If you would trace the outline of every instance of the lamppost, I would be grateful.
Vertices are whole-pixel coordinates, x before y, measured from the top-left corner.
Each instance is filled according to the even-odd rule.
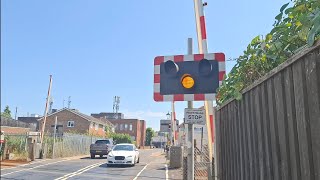
[[[170,120],[171,118],[171,114],[169,112],[165,115],[167,116],[167,120]]]
[[[167,116],[167,120],[170,120],[169,127],[169,136],[170,140],[168,141],[170,141],[170,145],[174,145],[172,144],[174,133],[174,128],[173,130],[174,126],[172,120],[172,114],[168,112],[166,115]]]

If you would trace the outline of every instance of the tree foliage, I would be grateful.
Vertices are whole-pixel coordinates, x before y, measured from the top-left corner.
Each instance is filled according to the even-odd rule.
[[[147,146],[151,145],[152,136],[153,137],[154,137],[155,133],[153,129],[150,127],[149,126],[146,130],[146,144]]]
[[[4,110],[1,114],[1,116],[7,117],[8,118],[12,118],[10,109],[8,105],[7,105]]]
[[[113,140],[114,141],[118,144],[121,143],[133,143],[133,142],[129,134],[115,133],[111,133],[110,136]]]
[[[320,0],[294,0],[290,3],[284,4],[280,9],[280,13],[275,18],[275,22],[271,31],[267,35],[255,37],[247,47],[243,54],[237,58],[236,57],[237,62],[228,75],[225,76],[221,86],[218,88],[217,103],[219,105],[234,97],[239,101],[242,97],[241,91],[245,88],[277,66],[296,53],[307,46],[312,46],[316,40],[320,40]]]

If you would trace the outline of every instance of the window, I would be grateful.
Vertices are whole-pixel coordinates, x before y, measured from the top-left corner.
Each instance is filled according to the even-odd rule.
[[[98,130],[98,126],[100,125],[96,124],[95,125],[95,130]]]
[[[129,129],[128,128],[128,124],[125,124],[125,130]]]
[[[97,144],[110,144],[110,141],[108,140],[98,140],[94,143]]]
[[[134,146],[132,145],[116,145],[115,147],[114,145],[113,151],[134,151]]]
[[[124,130],[123,129],[123,124],[120,124],[120,131]]]
[[[74,127],[74,121],[68,121],[67,127]]]
[[[132,124],[129,125],[129,130],[132,131],[133,129],[132,128]]]

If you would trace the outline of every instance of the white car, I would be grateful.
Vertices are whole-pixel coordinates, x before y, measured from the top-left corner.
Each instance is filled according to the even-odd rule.
[[[115,165],[129,165],[133,166],[137,163],[139,163],[139,152],[135,145],[133,144],[128,144],[122,143],[114,146],[112,150],[109,152],[107,160],[107,164],[108,166]]]

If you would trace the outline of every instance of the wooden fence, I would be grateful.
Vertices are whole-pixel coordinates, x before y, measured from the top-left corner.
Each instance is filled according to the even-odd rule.
[[[243,91],[243,97],[241,101],[231,100],[216,110],[216,147],[217,169],[217,176],[219,180],[256,180],[260,179],[289,180],[320,180],[320,41],[315,46],[306,49],[288,60],[249,87]]]

